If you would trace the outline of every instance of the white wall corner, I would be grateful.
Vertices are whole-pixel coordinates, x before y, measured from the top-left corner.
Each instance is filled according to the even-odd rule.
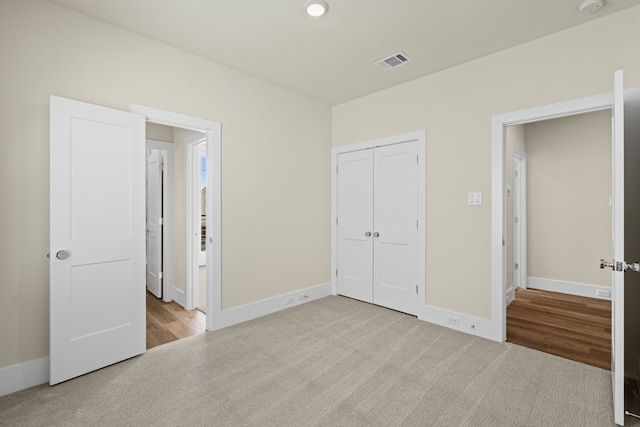
[[[506,295],[506,306],[508,307],[515,299],[515,288],[513,287],[511,287],[507,290]]]
[[[182,290],[178,289],[174,287],[173,290],[173,300],[180,304],[183,308],[186,307],[186,299],[185,292]]]
[[[612,291],[610,287],[599,286],[587,284],[549,279],[529,276],[527,279],[527,288],[557,292],[566,294],[607,300],[611,300],[611,295]]]
[[[37,359],[6,367],[0,369],[0,396],[6,395],[49,382],[49,357]]]
[[[442,309],[438,307],[427,305],[423,305],[419,311],[418,319],[465,333],[494,341],[502,342],[500,331],[496,326],[496,322],[491,320],[468,315],[452,311]]]
[[[286,309],[305,303],[332,295],[332,281],[327,283],[285,294],[225,310],[221,311],[217,318],[214,318],[215,325],[213,331],[251,320]]]

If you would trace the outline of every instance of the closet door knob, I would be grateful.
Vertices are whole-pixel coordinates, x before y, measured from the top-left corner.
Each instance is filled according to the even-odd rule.
[[[379,238],[380,234],[379,232],[375,232],[374,231],[373,236],[377,238],[378,236]]]
[[[371,237],[372,235],[373,234],[369,231],[368,231],[366,232],[365,233],[365,237]]]

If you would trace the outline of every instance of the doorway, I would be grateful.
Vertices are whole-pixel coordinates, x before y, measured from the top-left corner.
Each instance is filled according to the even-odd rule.
[[[206,330],[212,330],[219,329],[221,309],[221,187],[220,179],[221,175],[221,128],[220,123],[181,114],[133,104],[130,111],[145,116],[147,122],[187,130],[192,134],[197,132],[204,136],[207,142],[206,153],[208,172],[206,178],[207,184],[206,210],[208,214],[206,220],[206,304],[207,308],[206,319]],[[183,286],[176,285],[173,289],[173,299],[188,309],[192,309],[192,292],[187,285],[192,282],[192,269],[184,267],[193,265],[191,251],[186,251],[184,264],[176,264],[175,280],[182,282]],[[187,227],[196,228],[191,220],[193,207],[188,203],[184,203],[184,209],[176,209],[176,215],[182,215],[185,219],[185,227],[174,227],[176,238],[176,245],[189,240],[186,236],[191,230]],[[176,156],[180,155],[183,159],[177,159],[176,168],[184,165],[185,181],[188,181],[193,169],[191,162],[185,160],[188,156],[187,150],[176,150]],[[186,186],[176,186],[175,191],[187,195],[187,190]],[[176,200],[184,200],[179,197],[176,193]],[[198,221],[197,228],[201,227],[201,221]],[[191,146],[185,143],[185,147]]]

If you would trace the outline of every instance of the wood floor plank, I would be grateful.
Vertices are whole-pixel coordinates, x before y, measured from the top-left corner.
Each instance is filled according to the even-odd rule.
[[[513,343],[606,369],[610,369],[611,355],[611,305],[609,301],[530,289],[516,289],[516,299],[507,309],[507,341]]]
[[[147,327],[146,331],[147,339],[147,349],[173,341],[204,332],[206,329],[206,316],[197,309],[188,311],[174,301],[167,303],[147,292]]]

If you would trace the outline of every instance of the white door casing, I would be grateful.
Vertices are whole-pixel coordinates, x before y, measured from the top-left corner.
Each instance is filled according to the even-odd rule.
[[[146,149],[146,221],[146,245],[147,249],[146,256],[146,284],[149,291],[158,298],[163,298],[163,289],[162,281],[163,261],[162,251],[163,245],[163,159],[161,151],[152,149]]]
[[[418,225],[418,158],[416,142],[403,142],[337,154],[336,211],[336,233],[337,293],[415,315],[418,309]]]
[[[50,384],[55,384],[140,354],[146,350],[145,321],[145,201],[144,116],[57,97],[51,95],[50,191]]]
[[[417,144],[413,142],[398,144],[374,148],[374,236],[373,240],[374,248],[373,300],[375,304],[414,315],[417,315],[417,256],[418,214],[417,207],[418,201],[417,178]]]
[[[337,292],[342,295],[368,302],[373,302],[373,160],[373,150],[367,149],[338,155],[337,206]]]
[[[206,316],[207,330],[215,330],[233,324],[233,319],[223,313],[222,306],[222,281],[221,272],[222,268],[221,249],[221,123],[146,106],[133,104],[130,109],[136,113],[144,115],[148,122],[197,131],[204,133],[207,143],[207,160],[209,171],[207,175],[207,212],[211,213],[207,216],[207,266],[206,287],[207,311]],[[187,162],[186,176],[189,176],[191,162]],[[189,295],[185,295],[185,300],[189,301]],[[186,268],[187,276],[191,270]],[[187,260],[187,266],[191,262]],[[185,203],[186,208],[190,205]]]

